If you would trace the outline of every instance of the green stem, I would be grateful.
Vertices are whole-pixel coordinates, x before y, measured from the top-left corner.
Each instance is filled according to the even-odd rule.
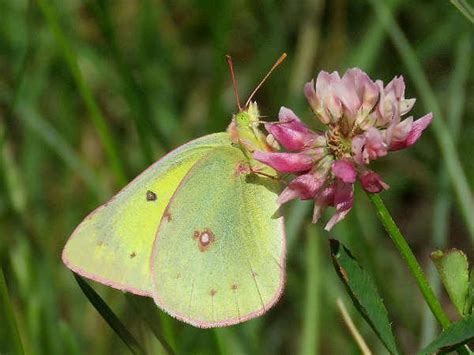
[[[377,210],[377,214],[385,229],[396,246],[403,258],[406,262],[419,287],[421,292],[433,314],[444,330],[450,325],[450,321],[444,312],[429,283],[421,267],[403,235],[401,233],[379,195],[368,193],[369,198]]]

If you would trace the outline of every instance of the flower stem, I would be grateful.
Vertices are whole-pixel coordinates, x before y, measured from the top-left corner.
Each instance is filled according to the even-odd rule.
[[[402,256],[406,262],[417,283],[419,288],[431,311],[436,318],[443,329],[447,328],[450,324],[450,321],[444,312],[429,283],[421,267],[403,235],[402,235],[381,198],[378,194],[367,193],[369,197],[376,209],[378,217]]]

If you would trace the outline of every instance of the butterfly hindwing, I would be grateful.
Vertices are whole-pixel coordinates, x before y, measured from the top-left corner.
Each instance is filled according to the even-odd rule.
[[[71,269],[81,275],[116,288],[142,295],[151,295],[150,258],[153,244],[159,224],[172,195],[193,166],[216,148],[231,146],[228,134],[218,133],[199,138],[178,148],[151,166],[140,175],[109,201],[95,210],[77,227],[64,248],[62,256],[64,263]]]
[[[278,184],[271,179],[253,174],[249,174],[247,161],[241,150],[234,147],[224,147],[213,151],[192,167],[177,189],[170,201],[157,233],[151,263],[154,299],[159,306],[172,315],[191,324],[202,327],[224,326],[237,323],[261,315],[276,302],[283,288],[284,274],[285,241],[283,219],[279,216],[276,201]]]

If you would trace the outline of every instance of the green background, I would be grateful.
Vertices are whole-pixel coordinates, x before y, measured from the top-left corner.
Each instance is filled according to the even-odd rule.
[[[236,109],[225,54],[232,54],[242,102],[283,51],[289,56],[256,96],[261,112],[269,120],[275,120],[280,106],[292,107],[307,123],[312,119],[301,88],[320,70],[344,70],[357,65],[375,79],[389,80],[402,73],[407,81],[407,97],[418,97],[413,113],[416,118],[430,111],[454,131],[428,129],[414,148],[392,154],[372,165],[392,187],[382,195],[425,269],[451,318],[456,319],[455,311],[441,287],[428,256],[436,247],[457,247],[472,255],[471,238],[452,190],[440,151],[443,133],[453,137],[471,191],[474,184],[474,123],[473,26],[449,1],[361,0],[244,1],[240,0],[114,1],[0,0],[0,265],[3,269],[24,349],[31,354],[129,353],[127,348],[88,302],[69,271],[60,262],[60,252],[69,234],[87,213],[116,193],[124,184],[167,151],[191,139],[225,129]],[[383,347],[350,302],[332,266],[327,240],[329,236],[343,241],[375,279],[387,307],[401,348],[410,354],[433,339],[439,331],[412,278],[389,239],[385,235],[366,196],[357,189],[355,206],[347,219],[328,233],[310,223],[311,204],[296,202],[286,208],[288,239],[288,278],[285,292],[279,303],[263,317],[238,326],[217,330],[200,330],[171,319],[147,303],[95,283],[90,283],[149,353],[162,353],[161,347],[139,313],[144,310],[177,353],[276,354],[357,354],[359,350],[344,323],[335,299],[342,297],[354,322],[374,353],[383,353]],[[8,350],[13,337],[6,325],[6,315],[0,312],[0,352]],[[397,20],[388,27],[383,25],[393,17]]]

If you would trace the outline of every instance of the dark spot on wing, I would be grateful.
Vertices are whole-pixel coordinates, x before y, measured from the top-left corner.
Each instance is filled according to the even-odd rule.
[[[172,220],[172,216],[167,209],[164,213],[163,217],[164,215],[164,218],[168,221],[166,222],[171,222]]]
[[[154,191],[148,190],[146,193],[146,200],[149,201],[156,201],[157,197],[156,193],[152,192]]]
[[[136,252],[132,252],[130,255],[130,258],[134,258],[136,256]]]
[[[232,284],[231,287],[231,289],[235,291],[236,290],[238,289],[239,285],[237,284]]]
[[[217,291],[218,290],[212,289],[210,290],[210,294],[212,297],[216,295]]]
[[[197,242],[198,247],[201,252],[206,252],[215,240],[215,236],[213,232],[209,229],[205,229],[201,231],[194,231],[193,236],[193,240],[194,238]]]

